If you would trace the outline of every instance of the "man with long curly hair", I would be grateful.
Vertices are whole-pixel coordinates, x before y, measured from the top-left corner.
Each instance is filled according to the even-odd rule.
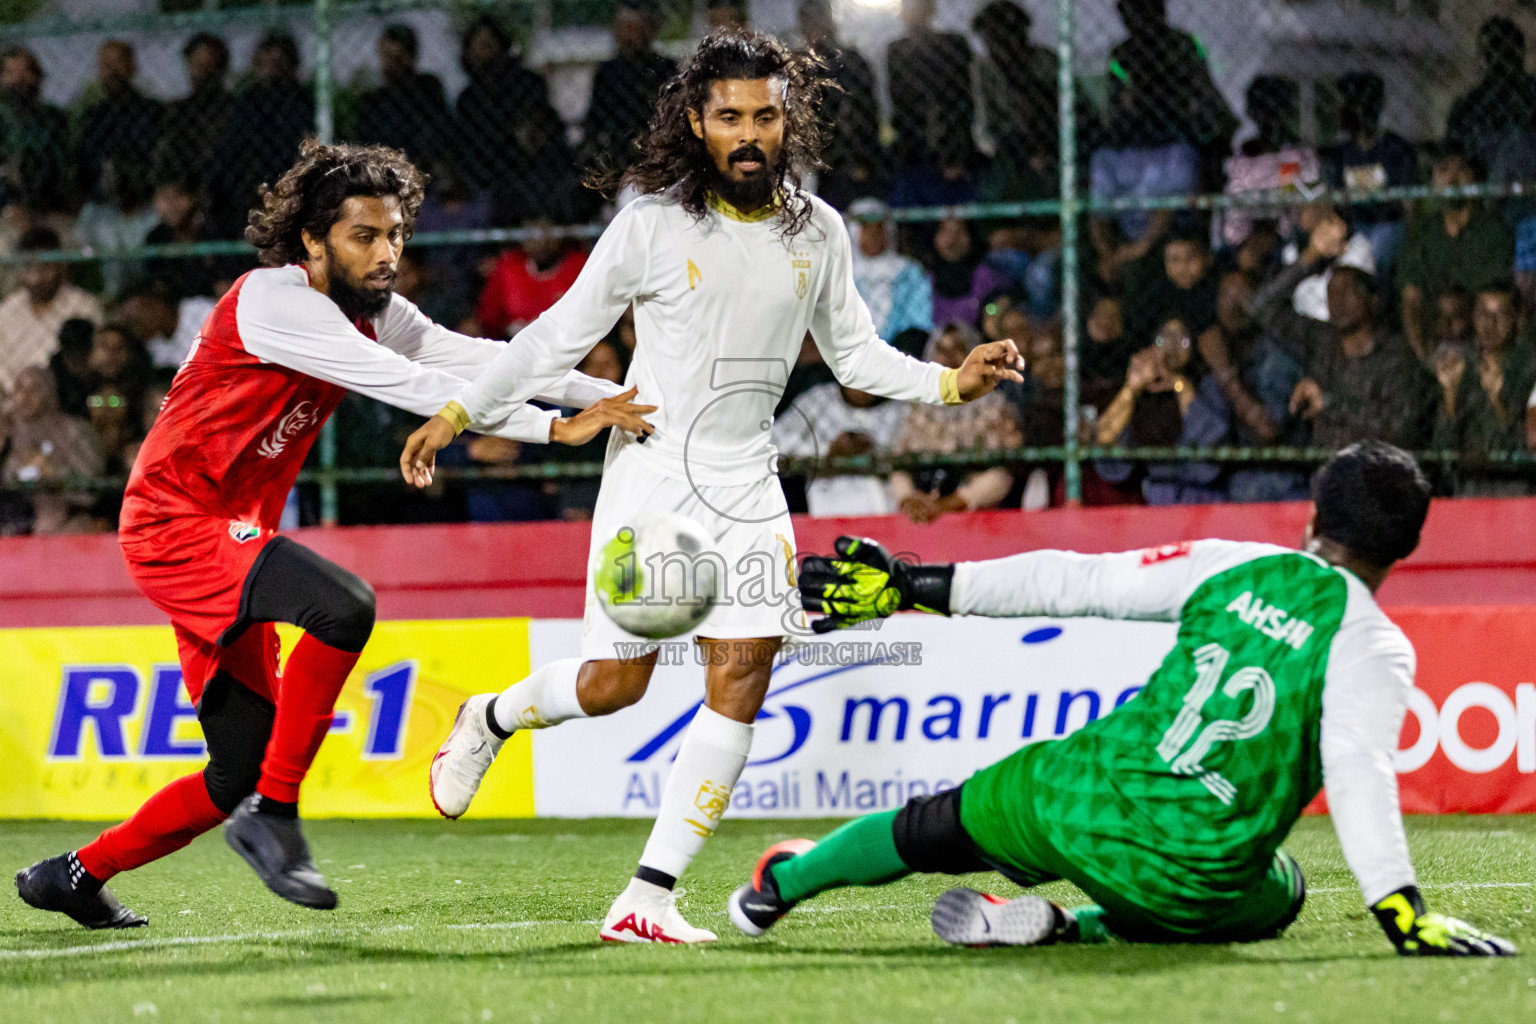
[[[104,888],[109,877],[172,853],[228,817],[225,836],[273,892],[307,908],[332,909],[337,901],[311,860],[296,817],[299,787],[331,722],[335,701],[372,630],[376,603],[368,583],[275,531],[288,494],[319,430],[348,389],[423,416],[436,412],[498,354],[501,344],[463,337],[436,325],[392,289],[401,252],[422,201],[424,178],[400,152],[381,147],[325,146],[312,140],[250,215],[246,238],[258,249],[263,267],[243,275],[217,304],[180,369],[130,474],[121,517],[120,541],[134,583],[174,624],[185,685],[198,711],[209,753],[209,765],[158,792],[132,817],[78,850],[43,861],[17,874],[19,894],[32,906],[63,913],[89,928],[121,928],[147,923]],[[525,441],[583,443],[608,425],[644,432],[649,428],[618,386],[574,373],[551,380],[541,397],[561,406],[591,406],[568,420],[518,403],[481,422],[484,432]],[[277,622],[304,630],[279,676]]]
[[[1021,361],[1011,341],[979,346],[958,370],[910,359],[881,340],[853,284],[850,240],[839,214],[801,188],[802,177],[818,162],[817,65],[765,35],[722,30],[707,37],[680,73],[664,87],[638,162],[622,175],[622,184],[639,195],[611,222],[570,291],[517,337],[457,400],[410,439],[401,470],[415,484],[429,483],[434,455],[461,429],[493,420],[572,368],[633,304],[638,343],[627,381],[659,409],[649,439],[614,431],[593,521],[592,551],[595,556],[640,512],[678,512],[698,520],[717,541],[710,557],[726,569],[716,606],[697,631],[706,692],[681,741],[639,869],[608,913],[600,934],[611,941],[689,943],[716,938],[682,919],[672,887],[718,824],[748,756],[753,729],[783,636],[804,626],[784,584],[794,585],[793,531],[769,440],[774,408],[808,331],[843,385],[900,400],[958,403],[981,396],[1003,379],[1020,380]],[[635,640],[600,611],[589,575],[582,657],[554,661],[500,694],[481,694],[466,702],[430,771],[434,801],[447,817],[463,814],[503,742],[512,732],[620,710],[645,694],[657,655],[633,656]]]

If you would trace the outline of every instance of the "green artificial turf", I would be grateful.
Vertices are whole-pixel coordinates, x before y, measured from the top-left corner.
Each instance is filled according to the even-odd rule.
[[[1398,959],[1364,908],[1326,819],[1305,819],[1286,846],[1305,869],[1310,893],[1303,915],[1282,939],[1245,946],[1108,946],[976,951],[946,947],[927,925],[933,899],[956,880],[918,877],[882,888],[833,892],[799,908],[763,941],[740,938],[726,919],[723,903],[767,843],[794,835],[820,836],[832,826],[825,822],[728,822],[686,876],[681,904],[691,922],[717,930],[722,941],[709,948],[618,946],[599,943],[596,923],[630,873],[649,826],[636,821],[316,822],[307,827],[316,860],[342,897],[334,913],[305,911],[270,896],[216,834],[113,883],[122,901],[151,917],[151,927],[125,932],[91,932],[24,906],[13,893],[0,900],[0,1020],[10,1024],[135,1021],[386,1022],[748,1021],[1093,1022],[1490,1022],[1536,1021],[1536,817],[1409,819],[1410,842],[1430,907],[1468,919],[1520,943],[1533,954],[1502,961]],[[0,865],[10,870],[87,841],[96,829],[76,823],[0,823]],[[975,876],[962,880],[1006,894],[1016,891],[1007,882]],[[1078,895],[1063,884],[1043,892],[1069,904]]]

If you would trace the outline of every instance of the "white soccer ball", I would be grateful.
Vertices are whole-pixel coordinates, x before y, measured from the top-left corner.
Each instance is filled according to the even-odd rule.
[[[695,520],[674,512],[648,512],[636,516],[633,523],[624,526],[602,544],[590,569],[598,599],[613,622],[628,632],[649,639],[663,639],[686,633],[701,623],[710,612],[723,584],[724,562],[711,535]]]

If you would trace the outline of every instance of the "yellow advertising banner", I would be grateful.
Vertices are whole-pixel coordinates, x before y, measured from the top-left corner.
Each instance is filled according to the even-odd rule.
[[[207,760],[196,716],[183,687],[171,627],[0,629],[0,818],[120,819],[132,813],[148,797],[175,778],[198,771]],[[301,812],[307,817],[435,817],[428,794],[428,767],[465,696],[506,686],[529,672],[528,619],[380,622],[338,701],[335,719],[301,792]],[[528,817],[534,813],[531,745],[525,732],[508,741],[469,812],[473,817]],[[290,649],[298,631],[283,627],[284,651]]]

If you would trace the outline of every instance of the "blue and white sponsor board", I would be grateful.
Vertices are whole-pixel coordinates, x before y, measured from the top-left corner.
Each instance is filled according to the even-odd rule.
[[[1031,742],[1062,737],[1131,698],[1174,644],[1177,626],[1167,623],[1112,622],[1092,619],[954,619],[903,614],[875,629],[848,631],[817,639],[775,664],[769,694],[758,720],[751,758],[732,796],[729,815],[748,817],[844,816],[897,807],[913,796],[952,788],[976,771]],[[603,719],[574,721],[533,734],[535,806],[539,816],[653,816],[685,728],[702,702],[704,673],[689,643],[665,648],[646,697],[635,706]],[[531,665],[579,656],[581,627],[579,620],[535,620],[529,623]]]

